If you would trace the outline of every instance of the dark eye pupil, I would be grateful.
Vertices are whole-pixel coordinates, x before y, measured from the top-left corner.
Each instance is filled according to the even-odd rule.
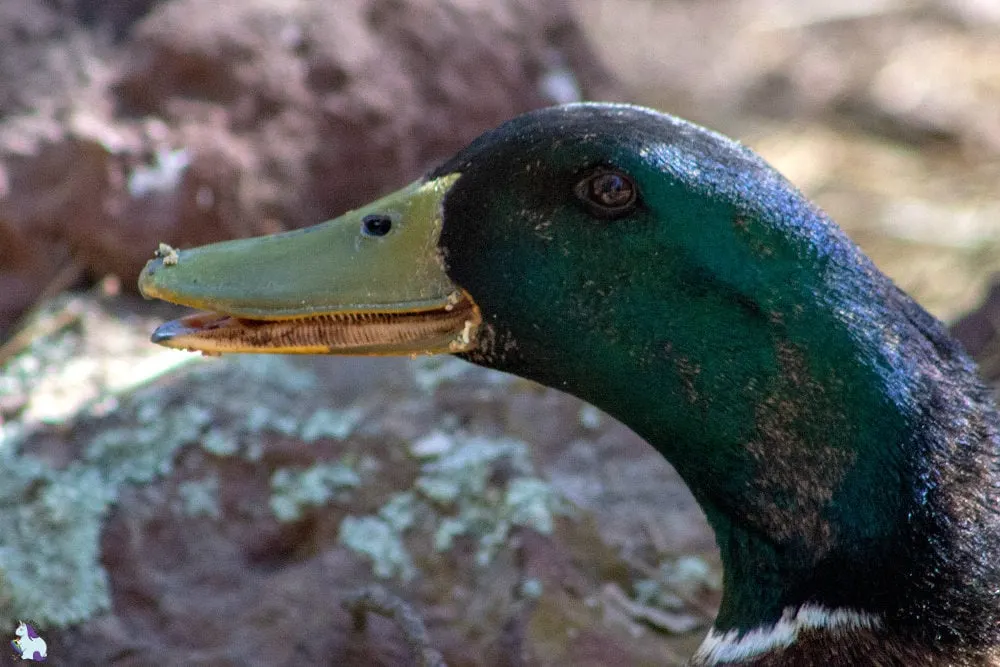
[[[633,196],[632,184],[619,174],[608,173],[599,175],[591,180],[591,189],[592,197],[596,203],[609,208],[618,208],[629,204]]]
[[[578,183],[575,190],[578,197],[585,202],[591,213],[600,218],[611,219],[622,217],[633,210],[638,200],[638,194],[634,181],[626,174],[618,170],[606,168],[598,168]]]
[[[385,236],[391,229],[392,225],[392,221],[389,216],[380,214],[370,214],[363,217],[362,222],[362,229],[365,234],[371,236]]]

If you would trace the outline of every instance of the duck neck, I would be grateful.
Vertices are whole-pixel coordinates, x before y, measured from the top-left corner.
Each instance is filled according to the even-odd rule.
[[[999,420],[993,395],[979,380],[973,363],[940,325],[903,294],[892,291],[893,317],[882,320],[895,353],[867,354],[857,369],[872,372],[865,387],[880,389],[867,399],[879,408],[874,414],[849,409],[857,423],[842,426],[852,446],[847,456],[822,454],[823,447],[844,439],[799,429],[800,450],[788,457],[774,429],[764,427],[744,445],[752,455],[759,440],[770,443],[770,461],[761,460],[771,471],[755,476],[745,492],[697,493],[716,534],[725,568],[725,594],[716,624],[698,653],[704,664],[722,664],[724,655],[739,661],[773,651],[799,657],[786,664],[805,662],[814,646],[835,646],[852,664],[872,660],[873,650],[892,664],[982,664],[1000,640],[1000,494],[997,489]],[[843,386],[827,383],[823,392],[829,401],[850,401]],[[827,635],[817,644],[796,645],[800,638]],[[769,496],[777,509],[758,517]],[[703,487],[699,471],[692,471],[692,488]],[[789,504],[798,512],[797,520],[787,511]],[[797,488],[791,502],[781,498]],[[808,401],[808,389],[798,395]]]
[[[710,400],[695,376],[685,379],[678,412],[664,414],[664,404],[643,406],[638,396],[607,408],[664,454],[689,485],[714,530],[724,567],[724,596],[716,624],[717,631],[742,633],[777,623],[790,610],[806,605],[821,610],[850,612],[858,618],[879,618],[897,584],[886,577],[897,561],[914,497],[910,472],[900,465],[921,448],[914,430],[917,424],[911,387],[888,387],[886,377],[872,377],[871,365],[842,363],[810,356],[806,348],[787,338],[772,340],[766,373],[760,369],[719,394],[723,379],[701,381],[716,385]],[[687,368],[691,362],[667,355],[665,374]],[[639,389],[643,383],[633,375],[630,385]]]
[[[877,307],[853,305],[851,318],[813,319],[807,329],[831,332],[811,346],[789,318],[768,328],[767,340],[750,341],[753,349],[770,351],[734,372],[731,358],[725,378],[707,376],[708,371],[668,350],[655,372],[638,372],[605,396],[607,409],[638,432],[669,459],[689,485],[715,531],[724,567],[724,596],[713,634],[738,639],[749,634],[787,640],[781,633],[796,627],[833,631],[886,632],[941,651],[991,645],[998,640],[1000,589],[1000,528],[997,449],[998,420],[993,397],[979,381],[973,364],[940,324],[892,286]],[[680,401],[671,402],[655,388],[671,375],[681,382]],[[874,320],[880,327],[853,325]]]
[[[568,323],[577,329],[601,331],[601,337],[564,337],[560,354],[552,354],[551,336],[495,331],[495,348],[505,352],[473,359],[572,392],[627,424],[663,454],[685,479],[716,533],[724,568],[724,596],[714,631],[742,636],[803,612],[808,618],[891,627],[936,642],[997,635],[997,617],[974,611],[997,608],[1000,574],[996,448],[997,419],[992,399],[976,379],[973,365],[937,322],[885,280],[866,290],[855,289],[835,307],[764,308],[752,303],[733,321],[693,329],[690,336],[672,321],[648,322],[624,312],[591,312],[587,321]],[[969,587],[969,572],[981,574],[983,586]],[[666,307],[665,312],[684,312],[682,303]]]

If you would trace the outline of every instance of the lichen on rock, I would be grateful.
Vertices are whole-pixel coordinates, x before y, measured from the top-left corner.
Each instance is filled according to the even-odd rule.
[[[305,507],[321,506],[361,484],[361,478],[353,468],[345,463],[339,462],[330,464],[317,464],[304,470],[296,470],[281,468],[274,472],[271,479],[272,494],[270,500],[271,511],[279,520],[285,522],[300,519]]]
[[[110,604],[107,577],[99,565],[99,536],[102,522],[113,499],[114,491],[98,471],[87,466],[72,466],[62,471],[54,471],[28,457],[6,456],[3,462],[5,472],[0,487],[0,627],[12,626],[18,619],[29,618],[41,628],[69,624],[84,620]]]
[[[75,327],[50,329],[0,367],[0,397],[16,397],[21,407],[18,418],[0,423],[0,549],[0,625],[28,617],[42,629],[78,623],[109,607],[108,575],[101,566],[101,533],[109,511],[128,487],[148,485],[173,473],[181,449],[200,446],[215,455],[249,457],[264,432],[285,431],[296,437],[307,428],[313,440],[344,432],[331,424],[330,414],[319,420],[301,396],[315,386],[315,377],[279,358],[248,357],[213,363],[195,363],[199,357],[167,352],[149,345],[133,346],[139,337],[127,324],[108,314],[96,301],[84,298],[58,300],[39,310],[38,319],[59,321],[60,313],[70,312]],[[198,478],[178,483],[176,504],[186,516],[220,517],[219,478],[203,471]],[[260,392],[267,393],[269,407],[258,421],[245,420],[247,405],[260,405]],[[58,387],[63,406],[57,413],[44,407],[50,387]],[[189,366],[167,380],[135,389],[182,365]],[[74,433],[72,441],[46,447],[39,443],[61,441],[60,433]]]
[[[420,460],[420,471],[410,491],[394,495],[376,516],[346,519],[341,528],[341,542],[369,558],[377,575],[384,578],[399,576],[405,580],[415,575],[405,544],[406,533],[414,524],[433,533],[433,550],[439,553],[451,549],[456,539],[463,536],[471,538],[476,545],[475,561],[479,567],[487,567],[515,528],[526,527],[547,535],[553,531],[554,516],[571,514],[571,506],[552,486],[538,476],[528,453],[528,445],[516,439],[434,431],[412,442],[409,453]],[[371,539],[384,546],[372,547]],[[394,522],[391,517],[406,517]]]

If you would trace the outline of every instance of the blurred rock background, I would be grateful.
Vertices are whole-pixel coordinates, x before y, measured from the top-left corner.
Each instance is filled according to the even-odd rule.
[[[688,117],[749,143],[822,205],[897,282],[955,328],[992,377],[1000,374],[1000,293],[983,300],[1000,261],[1000,7],[994,0],[585,0],[579,3],[518,0],[264,0],[211,2],[207,0],[4,0],[0,5],[0,462],[0,633],[17,618],[34,619],[49,641],[52,664],[401,664],[417,664],[398,622],[376,618],[360,630],[340,603],[360,585],[381,581],[426,624],[431,644],[453,665],[680,664],[704,635],[718,597],[718,564],[701,514],[668,464],[624,428],[567,396],[449,360],[235,359],[207,362],[147,344],[148,331],[173,310],[133,297],[134,278],[159,241],[181,247],[312,224],[397,188],[498,122],[527,109],[577,98],[635,101]]]

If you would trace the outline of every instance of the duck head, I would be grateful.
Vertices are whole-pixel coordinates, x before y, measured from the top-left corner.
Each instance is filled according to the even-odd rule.
[[[920,439],[938,367],[947,363],[968,374],[972,368],[935,321],[892,285],[829,219],[756,155],[727,138],[669,116],[629,105],[575,104],[529,113],[487,133],[420,181],[371,205],[315,227],[264,238],[237,240],[169,254],[149,262],[139,281],[143,294],[207,311],[164,325],[152,336],[156,343],[212,353],[247,352],[362,354],[450,353],[575,394],[624,422],[662,452],[684,477],[714,526],[725,566],[725,594],[716,630],[746,632],[807,604],[881,618],[912,573],[891,566],[924,510],[913,510],[914,498],[928,490],[919,478],[931,446]]]

